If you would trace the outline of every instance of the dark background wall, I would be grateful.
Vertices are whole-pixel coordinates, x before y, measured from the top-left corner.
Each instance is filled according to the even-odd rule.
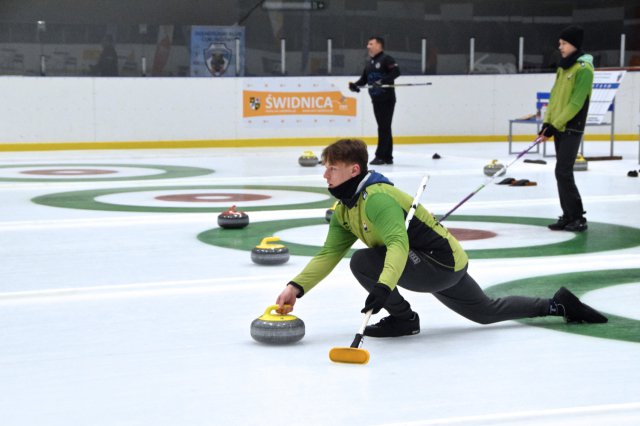
[[[387,40],[387,50],[406,57],[420,53],[422,37],[428,40],[431,73],[439,72],[434,63],[436,55],[463,55],[469,52],[469,38],[476,38],[476,51],[515,58],[518,52],[518,37],[524,37],[527,60],[526,68],[532,70],[548,70],[554,68],[557,36],[562,28],[570,24],[581,24],[586,30],[584,47],[596,56],[599,67],[620,65],[615,52],[620,48],[620,34],[626,34],[627,63],[640,66],[640,0],[351,0],[323,0],[324,10],[308,11],[268,11],[253,0],[0,0],[0,48],[6,43],[83,44],[99,44],[105,34],[111,34],[118,45],[158,42],[159,25],[169,24],[174,26],[173,45],[189,47],[191,25],[230,26],[240,21],[246,32],[246,47],[256,54],[265,54],[265,61],[277,61],[271,56],[280,54],[280,38],[287,40],[287,52],[300,52],[303,58],[298,73],[310,73],[309,56],[326,50],[328,37],[332,39],[335,51],[362,49],[370,35],[381,35]],[[37,34],[36,23],[39,19],[47,22],[46,33]],[[418,62],[405,62],[405,69],[415,73]],[[454,72],[467,72],[461,64]],[[291,0],[299,3],[306,0]]]
[[[243,2],[227,0],[66,0],[0,0],[0,21],[7,22],[11,21],[24,23],[43,20],[59,23],[86,24],[138,24],[142,23],[153,24],[210,25],[232,25],[238,18]]]

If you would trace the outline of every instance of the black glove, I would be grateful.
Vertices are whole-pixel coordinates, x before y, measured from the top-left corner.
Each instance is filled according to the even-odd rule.
[[[354,83],[353,82],[349,82],[349,90],[356,93],[360,92],[360,88]]]
[[[556,128],[550,124],[548,123],[544,123],[540,132],[539,135],[542,136],[549,138],[554,136],[558,132]]]
[[[373,310],[373,314],[377,314],[384,306],[391,292],[390,287],[380,283],[376,283],[366,299],[364,308],[360,311],[363,313]]]

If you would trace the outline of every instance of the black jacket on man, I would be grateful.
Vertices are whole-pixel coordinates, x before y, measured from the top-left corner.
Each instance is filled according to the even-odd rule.
[[[383,85],[393,85],[395,79],[400,76],[400,70],[395,60],[390,56],[381,51],[375,56],[370,58],[359,80],[354,83],[358,86],[373,85],[377,82]],[[369,94],[373,102],[395,102],[395,90],[392,88],[369,88]]]

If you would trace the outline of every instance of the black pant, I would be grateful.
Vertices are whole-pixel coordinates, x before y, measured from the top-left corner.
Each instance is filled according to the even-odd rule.
[[[549,299],[515,296],[493,299],[489,298],[467,272],[465,268],[456,272],[440,266],[420,252],[413,252],[409,257],[398,286],[415,292],[430,293],[446,306],[469,320],[482,324],[488,324],[508,320],[530,317],[545,316],[549,314]],[[352,256],[350,264],[353,274],[368,292],[376,283],[383,268],[386,251],[386,246],[359,250]],[[412,311],[409,304],[399,292],[397,287],[389,295],[385,308],[392,316],[409,319]]]
[[[373,101],[373,107],[374,113],[378,127],[378,145],[375,153],[375,157],[380,158],[386,161],[390,161],[394,158],[392,154],[393,148],[393,142],[391,125],[396,101],[394,99],[382,102]]]
[[[556,153],[556,159],[555,174],[561,208],[564,216],[571,221],[582,217],[584,213],[581,197],[575,182],[573,169],[576,159],[582,137],[582,133],[570,131],[558,132],[554,137],[554,142]]]

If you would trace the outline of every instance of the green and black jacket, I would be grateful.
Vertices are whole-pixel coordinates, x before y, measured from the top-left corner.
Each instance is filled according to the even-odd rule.
[[[560,132],[568,131],[583,132],[585,128],[594,77],[593,57],[587,53],[579,56],[574,64],[566,69],[559,67],[556,74],[556,79],[550,95],[550,101],[543,122],[551,125]]]
[[[449,231],[436,220],[423,206],[419,205],[407,231],[405,227],[405,219],[413,200],[411,196],[396,188],[381,174],[373,172],[366,177],[363,187],[356,195],[357,199],[351,208],[339,201],[330,222],[328,234],[324,245],[299,275],[291,281],[306,293],[328,275],[338,263],[348,252],[352,245],[359,239],[369,248],[386,246],[387,250],[383,269],[378,281],[391,289],[395,288],[407,261],[409,249],[421,252],[445,268],[455,271],[461,270],[468,264],[468,257],[458,242]]]

